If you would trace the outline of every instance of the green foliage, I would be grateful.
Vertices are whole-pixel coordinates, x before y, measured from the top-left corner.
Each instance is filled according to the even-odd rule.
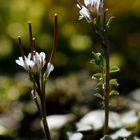
[[[118,66],[112,66],[110,69],[110,73],[113,74],[111,73],[115,73],[121,70],[120,69]]]
[[[111,79],[110,81],[110,85],[117,86],[119,85],[117,81],[117,79]]]
[[[102,81],[98,82],[98,84],[96,86],[97,89],[103,89],[103,82]]]
[[[96,93],[95,96],[101,99],[103,99],[102,95],[100,93]]]
[[[101,68],[102,69],[104,65],[104,62],[102,54],[98,52],[99,53],[96,53],[92,51],[92,53],[94,57],[95,58],[91,60],[90,63],[95,64]]]
[[[99,73],[95,73],[92,77],[92,79],[97,80],[99,81],[96,86],[97,94],[96,92],[95,96],[101,99],[105,98],[104,97],[105,81],[105,74],[104,59],[102,54],[98,52],[99,53],[92,52],[94,59],[93,59],[89,62],[96,65],[100,68],[101,72]],[[119,84],[116,78],[113,78],[112,80],[111,78],[109,82],[111,90],[110,91],[109,96],[118,95],[119,95],[119,92],[113,88],[115,88],[115,87],[119,86]],[[110,74],[113,74],[118,72],[119,70],[120,72],[120,68],[118,66],[114,66],[110,68]]]
[[[111,90],[111,93],[110,91],[109,96],[115,95],[119,95],[119,92],[115,90]]]
[[[102,80],[103,76],[102,77],[102,73],[97,73],[93,75],[92,78],[93,79],[98,80]]]

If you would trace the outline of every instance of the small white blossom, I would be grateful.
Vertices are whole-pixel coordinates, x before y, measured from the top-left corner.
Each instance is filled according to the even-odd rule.
[[[80,13],[79,20],[83,19],[84,17],[89,23],[92,22],[94,13],[95,14],[100,15],[102,11],[103,7],[103,0],[84,0],[84,5],[77,4],[77,7],[80,8],[80,12],[78,13]]]
[[[52,63],[51,65],[50,61],[47,65],[47,76],[48,78],[50,74],[54,69],[54,67]]]
[[[79,20],[84,19],[82,18],[86,18],[86,19],[89,23],[92,22],[92,16],[91,16],[89,11],[86,7],[82,6],[82,7],[79,13],[80,13]]]
[[[103,7],[103,0],[97,0],[95,7],[96,7],[97,13],[99,16],[101,14]]]
[[[46,56],[44,52],[38,53],[39,52],[34,52],[33,57],[30,52],[27,57],[25,55],[23,60],[23,57],[18,57],[20,58],[16,60],[16,63],[21,66],[26,70],[32,69],[38,71],[36,70],[41,70],[45,64],[46,62],[45,57],[46,59]]]
[[[33,58],[31,58],[31,53],[29,53],[28,58],[29,59],[33,59],[34,63],[39,70],[41,70],[45,64],[46,62],[45,57],[46,59],[46,54],[43,52],[37,53],[39,52],[34,52]]]
[[[26,70],[29,70],[29,68],[34,66],[34,62],[25,56],[24,55],[24,60],[23,57],[18,57],[20,58],[16,60],[16,63],[21,66]]]
[[[84,5],[85,3],[86,7],[91,6],[93,7],[96,3],[97,0],[84,0]]]

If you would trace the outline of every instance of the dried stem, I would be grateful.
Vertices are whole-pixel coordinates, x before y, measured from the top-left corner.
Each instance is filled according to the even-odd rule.
[[[30,20],[28,24],[29,24],[29,31],[30,43],[31,56],[32,59],[33,57],[33,53],[35,49],[33,46],[32,38],[33,40],[32,33],[32,26]]]
[[[24,61],[25,59],[24,52],[22,44],[21,38],[22,37],[18,36],[18,40],[20,52],[23,59]]]
[[[54,36],[53,47],[52,51],[49,62],[50,62],[52,65],[53,61],[56,51],[56,49],[58,45],[57,44],[58,40],[57,42],[58,38],[58,21],[57,14],[56,13],[54,19],[55,17],[54,21]]]

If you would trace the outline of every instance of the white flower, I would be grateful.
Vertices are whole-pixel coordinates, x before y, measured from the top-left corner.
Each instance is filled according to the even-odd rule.
[[[38,53],[39,52],[34,52],[33,58],[31,57],[31,53],[29,53],[27,58],[31,60],[32,59],[34,63],[34,64],[40,71],[42,69],[46,62],[45,57],[46,59],[46,54],[44,52]]]
[[[99,14],[100,16],[103,8],[103,0],[97,0],[96,4],[95,5],[98,16]]]
[[[16,60],[16,63],[21,66],[26,70],[29,70],[29,68],[34,66],[34,62],[25,56],[24,55],[24,60],[23,57],[18,57],[20,58]]]
[[[85,3],[86,7],[90,6],[94,6],[96,4],[97,0],[84,0],[84,5]]]
[[[103,7],[103,0],[84,0],[84,6],[79,3],[77,5],[78,8],[80,8],[80,12],[78,13],[80,13],[79,20],[84,19],[82,18],[86,18],[86,19],[89,23],[92,22],[93,18],[93,15],[98,14],[96,15],[100,15],[102,11]]]
[[[47,65],[47,76],[48,78],[50,74],[54,69],[54,67],[52,63],[51,65],[50,61]]]
[[[23,60],[23,57],[18,57],[20,58],[16,60],[16,63],[21,66],[26,70],[32,70],[36,72],[39,71],[43,70],[42,69],[46,63],[45,57],[46,59],[46,54],[43,52],[37,53],[39,52],[34,52],[33,56],[32,57],[30,52],[27,57],[25,55]],[[50,61],[47,65],[47,71],[46,69],[47,73],[47,77],[49,77],[50,73],[54,70],[54,67],[52,63],[51,65]]]
[[[32,56],[30,52],[27,57],[25,55],[23,60],[23,57],[18,57],[20,58],[16,60],[16,63],[21,66],[26,70],[32,69],[38,71],[36,70],[41,70],[45,64],[46,62],[45,57],[46,59],[46,56],[44,52],[38,53],[39,52],[34,52],[33,57]]]
[[[91,16],[89,11],[86,7],[82,6],[82,7],[79,13],[80,13],[79,20],[84,19],[82,18],[86,18],[86,19],[89,23],[92,22],[92,16]]]

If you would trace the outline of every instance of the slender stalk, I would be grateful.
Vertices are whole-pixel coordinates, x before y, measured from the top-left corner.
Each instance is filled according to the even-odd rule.
[[[29,32],[30,44],[31,57],[32,59],[33,57],[34,48],[32,38],[33,40],[32,33],[32,28],[31,21],[28,22],[29,28]]]
[[[51,140],[51,137],[48,125],[47,120],[46,116],[47,118],[46,109],[45,95],[45,84],[44,80],[43,73],[41,73],[41,82],[42,92],[41,101],[42,115],[42,121],[44,129],[45,136],[47,140]]]
[[[49,61],[52,65],[53,61],[56,51],[57,46],[59,46],[57,44],[58,40],[57,42],[58,38],[58,21],[57,14],[55,14],[54,19],[54,34],[53,47]]]
[[[109,133],[109,125],[108,127],[109,119],[109,99],[110,85],[109,84],[110,78],[109,67],[110,69],[109,58],[109,47],[107,43],[102,47],[104,47],[105,61],[105,87],[104,100],[105,114],[105,118],[104,131],[104,135]]]
[[[23,48],[21,38],[22,37],[18,36],[18,40],[20,52],[23,59],[25,61],[24,51]]]
[[[33,98],[33,102],[34,101],[39,112],[41,115],[41,111],[39,103],[37,99],[36,93],[35,92],[35,88],[31,93]]]

